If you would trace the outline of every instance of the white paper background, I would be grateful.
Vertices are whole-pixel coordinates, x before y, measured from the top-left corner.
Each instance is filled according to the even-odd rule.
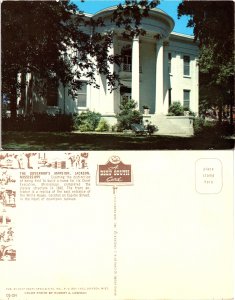
[[[61,287],[109,287],[105,292],[90,291],[87,295],[48,296],[38,295],[25,296],[18,291],[18,299],[54,299],[113,299],[113,222],[114,196],[111,186],[96,186],[97,165],[106,163],[110,156],[118,155],[125,164],[131,164],[133,172],[133,186],[119,186],[116,194],[117,216],[117,299],[197,299],[232,298],[233,292],[233,150],[227,151],[149,151],[137,152],[117,151],[89,152],[88,164],[92,179],[90,198],[80,198],[76,201],[44,202],[23,201],[17,200],[16,239],[17,258],[15,262],[0,262],[0,299],[7,299],[5,287]],[[220,193],[197,193],[196,186],[196,161],[203,158],[219,160],[222,164],[222,188]],[[59,157],[60,153],[51,153]]]

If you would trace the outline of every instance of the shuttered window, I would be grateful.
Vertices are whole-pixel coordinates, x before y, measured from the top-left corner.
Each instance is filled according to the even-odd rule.
[[[168,73],[171,74],[171,65],[172,57],[171,53],[168,53]]]
[[[189,110],[190,106],[190,90],[184,90],[183,93],[183,98],[184,96],[183,103],[184,108],[188,108]]]
[[[183,74],[186,76],[190,76],[190,57],[188,56],[184,56],[183,59],[184,66],[182,67],[184,67]]]
[[[86,82],[82,82],[82,84],[79,90],[78,90],[76,99],[77,107],[87,107],[87,86]]]

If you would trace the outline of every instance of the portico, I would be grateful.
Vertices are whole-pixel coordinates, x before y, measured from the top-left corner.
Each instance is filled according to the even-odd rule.
[[[163,66],[164,62],[163,49],[163,41],[158,39],[155,43],[156,52],[155,57],[155,74],[156,82],[155,87],[156,85],[155,94],[155,107],[154,114],[163,114],[163,97],[164,99],[163,90],[163,77],[164,71]],[[132,58],[131,79],[131,83],[132,99],[136,101],[137,105],[137,109],[140,109],[140,83],[141,85],[140,78],[140,37],[134,37],[132,43]]]

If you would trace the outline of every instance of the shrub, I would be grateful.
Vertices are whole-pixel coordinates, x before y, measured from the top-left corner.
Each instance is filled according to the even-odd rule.
[[[117,124],[114,124],[114,126],[113,124],[111,128],[112,132],[117,132],[118,131],[118,127]]]
[[[233,125],[229,124],[229,122],[224,121],[226,122],[219,123],[218,121],[212,120],[211,121],[207,120],[204,124],[203,133],[204,135],[213,136],[219,137],[232,135],[234,131]]]
[[[194,134],[197,135],[203,132],[204,124],[205,122],[203,118],[195,118],[193,124],[194,130]]]
[[[189,110],[189,115],[195,117],[196,115],[193,111]]]
[[[54,115],[50,115],[46,113],[37,113],[29,115],[19,115],[14,119],[7,117],[3,116],[2,121],[2,125],[3,131],[34,131],[32,132],[40,131],[44,132],[53,131],[71,131],[73,128],[73,119],[71,115],[66,115],[60,114]]]
[[[157,131],[158,131],[158,127],[154,125],[149,123],[146,127],[147,130],[149,134],[150,135]]]
[[[120,108],[120,112],[121,113],[117,114],[117,131],[122,131],[126,129],[131,129],[131,124],[136,123],[140,123],[142,120],[142,116],[140,112],[135,109],[136,108],[136,104],[134,100],[125,98],[121,101]]]
[[[100,132],[109,131],[110,126],[109,125],[107,121],[105,119],[101,118],[97,127],[95,130],[95,131]]]
[[[214,137],[212,136],[219,138],[223,136],[228,136],[233,134],[234,130],[234,126],[230,124],[228,123],[230,122],[224,122],[220,123],[217,121],[213,120],[209,121],[210,120],[205,120],[202,118],[195,118],[194,121],[193,126],[194,124],[194,134],[197,135],[203,136]]]
[[[190,116],[194,116],[195,118],[196,115],[191,109],[187,107],[183,107],[184,113],[187,112],[188,112],[189,117]]]
[[[94,130],[93,126],[89,123],[84,123],[86,124],[81,124],[79,127],[79,129],[81,132],[94,131]]]
[[[86,131],[94,131],[98,125],[101,118],[101,114],[100,113],[92,112],[88,110],[89,111],[83,112],[74,116],[74,128],[75,130]]]
[[[180,116],[184,115],[184,109],[180,102],[173,102],[169,108],[168,113],[169,111],[169,115]]]

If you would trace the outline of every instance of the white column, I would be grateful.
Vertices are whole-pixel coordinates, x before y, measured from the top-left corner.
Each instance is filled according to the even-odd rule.
[[[133,38],[132,49],[132,98],[137,104],[136,110],[137,109],[139,109],[139,37],[135,37]]]
[[[166,114],[168,113],[169,105],[169,88],[171,87],[170,84],[170,75],[168,71],[168,54],[167,45],[163,44],[163,113]]]
[[[164,109],[163,106],[164,95],[163,94],[163,44],[162,40],[158,40],[160,41],[157,41],[156,50],[156,87],[155,106],[155,114],[162,114]]]
[[[194,77],[192,79],[194,82],[194,90],[193,92],[195,96],[194,97],[194,102],[195,102],[192,108],[192,109],[198,116],[199,110],[199,71],[198,62],[196,58],[195,57],[193,67],[195,68],[194,71]]]

